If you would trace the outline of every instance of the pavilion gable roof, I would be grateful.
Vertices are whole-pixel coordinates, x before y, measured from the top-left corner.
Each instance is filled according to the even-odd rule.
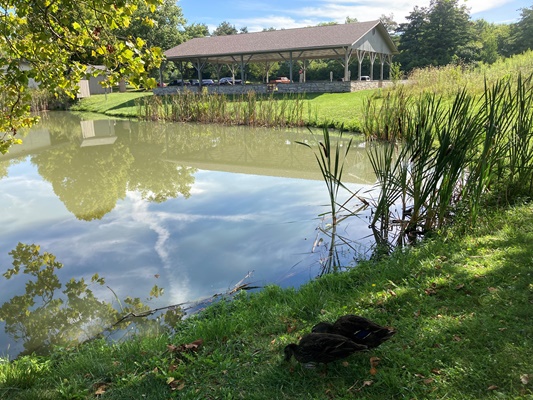
[[[299,56],[303,58],[321,58],[334,57],[342,54],[340,49],[347,48],[355,44],[374,30],[378,31],[384,43],[381,47],[391,54],[398,53],[382,23],[378,20],[365,22],[308,27],[222,36],[212,36],[192,39],[166,51],[165,54],[168,60],[179,60],[208,58],[210,62],[227,62],[236,61],[235,57],[244,55],[248,55],[256,60],[264,61],[285,59],[289,52],[300,52]]]

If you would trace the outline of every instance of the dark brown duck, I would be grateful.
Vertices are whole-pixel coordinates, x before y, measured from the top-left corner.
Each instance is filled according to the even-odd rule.
[[[369,348],[375,348],[392,337],[396,332],[394,329],[379,325],[363,317],[349,314],[339,318],[333,323],[321,322],[312,328],[312,332],[317,333],[326,333],[340,335],[349,339],[355,343],[366,346]]]

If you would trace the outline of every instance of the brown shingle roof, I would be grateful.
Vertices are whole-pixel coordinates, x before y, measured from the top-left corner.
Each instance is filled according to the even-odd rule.
[[[317,58],[340,57],[344,52],[343,48],[353,45],[375,28],[379,31],[390,53],[397,53],[396,49],[384,27],[379,20],[364,22],[310,27],[223,36],[215,36],[192,39],[166,51],[165,56],[170,60],[205,58],[209,58],[209,62],[235,62],[240,55],[253,56],[250,61],[276,61],[288,59],[290,51],[294,52],[293,56],[300,58]]]

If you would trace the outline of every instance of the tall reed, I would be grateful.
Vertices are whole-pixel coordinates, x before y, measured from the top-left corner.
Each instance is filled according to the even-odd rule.
[[[303,95],[287,96],[280,98],[271,94],[267,96],[258,95],[254,91],[235,96],[231,98],[223,94],[202,92],[198,93],[187,90],[172,95],[160,96],[149,96],[136,100],[137,112],[140,119],[149,120],[160,120],[172,122],[192,122],[249,125],[254,126],[301,126],[305,125],[303,116],[305,103]]]
[[[329,214],[331,217],[331,223],[326,225],[326,228],[319,228],[320,231],[328,236],[330,240],[329,244],[328,255],[322,266],[323,270],[322,273],[326,273],[334,271],[339,267],[339,258],[337,252],[337,245],[338,241],[342,241],[347,244],[346,240],[337,234],[337,228],[340,222],[349,217],[357,214],[361,211],[366,208],[366,204],[361,204],[355,209],[348,208],[348,203],[354,198],[358,196],[358,192],[354,193],[342,183],[345,161],[347,159],[352,143],[352,138],[347,142],[342,140],[343,135],[342,131],[337,139],[333,139],[327,127],[324,127],[322,131],[322,141],[318,141],[315,157],[326,185],[329,196],[329,212],[320,215],[323,217]],[[343,202],[339,202],[339,192],[341,189],[347,193],[348,197]],[[301,142],[296,143],[312,148],[308,143]]]
[[[441,228],[452,219],[459,207],[467,212],[468,217],[474,224],[485,194],[498,191],[505,193],[507,200],[518,194],[533,197],[533,74],[524,79],[519,73],[516,79],[509,77],[503,78],[492,84],[486,82],[484,94],[479,98],[464,89],[458,91],[450,101],[446,96],[426,93],[406,98],[404,91],[393,92],[386,101],[392,104],[409,104],[399,117],[405,123],[397,124],[396,134],[383,146],[370,145],[368,153],[377,178],[380,195],[373,202],[372,226],[385,238],[394,223],[400,232],[400,237],[406,235],[412,239],[429,231]],[[379,115],[369,114],[368,118],[380,120],[369,122],[366,126],[383,127],[390,123],[393,111]]]

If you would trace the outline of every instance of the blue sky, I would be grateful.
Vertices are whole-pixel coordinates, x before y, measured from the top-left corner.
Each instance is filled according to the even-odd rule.
[[[412,11],[415,6],[428,6],[430,1],[414,0],[404,0],[395,2],[390,0],[294,0],[290,1],[274,0],[228,0],[224,1],[216,0],[178,0],[177,4],[182,8],[184,16],[189,24],[194,23],[205,23],[211,31],[224,20],[239,28],[247,27],[250,32],[259,31],[264,28],[273,27],[277,29],[286,29],[314,25],[323,22],[335,21],[341,23],[345,21],[346,17],[356,18],[360,21],[366,21],[378,19],[383,14],[388,15],[393,14],[394,20],[398,22],[404,22],[407,15]],[[470,10],[471,18],[476,19],[483,18],[490,22],[501,23],[515,22],[520,16],[519,9],[533,6],[533,0],[469,0],[465,3]]]

